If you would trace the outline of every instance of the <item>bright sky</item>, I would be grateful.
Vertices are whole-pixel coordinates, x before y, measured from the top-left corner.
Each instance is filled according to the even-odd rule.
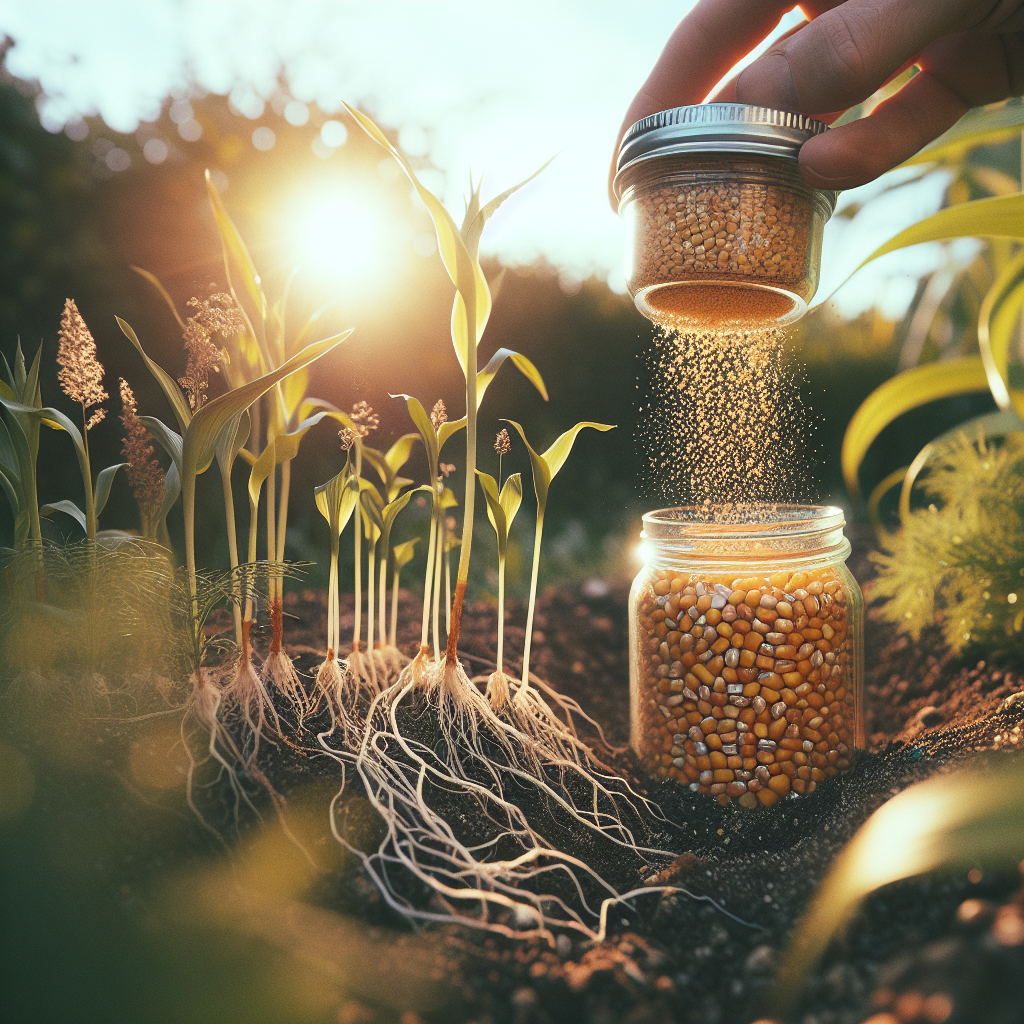
[[[485,198],[527,176],[555,154],[551,167],[499,212],[485,236],[483,249],[514,266],[542,257],[559,269],[567,285],[594,273],[622,292],[622,226],[607,204],[605,186],[611,147],[624,109],[650,69],[668,35],[693,1],[635,3],[594,0],[479,0],[398,2],[373,0],[0,0],[0,31],[15,40],[6,62],[12,74],[42,83],[42,123],[55,132],[78,116],[99,113],[112,130],[131,134],[142,120],[155,120],[166,97],[195,85],[209,92],[233,95],[238,104],[274,95],[281,73],[295,99],[335,112],[343,99],[367,107],[383,125],[401,128],[400,143],[444,170],[443,199],[459,215],[469,172],[486,172]],[[937,175],[869,204],[852,222],[834,219],[827,232],[819,299],[830,293],[868,253],[902,227],[940,206],[945,179]],[[852,316],[874,303],[890,316],[902,315],[912,297],[916,277],[947,259],[938,246],[885,258],[859,274],[837,297],[842,312]],[[844,194],[842,202],[862,201],[882,187],[879,183]]]

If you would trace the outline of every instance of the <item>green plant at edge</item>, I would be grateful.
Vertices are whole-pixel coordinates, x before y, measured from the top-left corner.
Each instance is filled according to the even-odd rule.
[[[936,869],[971,868],[980,864],[1014,867],[1024,858],[1024,765],[1019,760],[994,768],[972,768],[938,776],[912,786],[888,801],[866,821],[837,858],[796,926],[768,1000],[768,1015],[786,1018],[796,1005],[804,979],[867,895],[885,885]]]

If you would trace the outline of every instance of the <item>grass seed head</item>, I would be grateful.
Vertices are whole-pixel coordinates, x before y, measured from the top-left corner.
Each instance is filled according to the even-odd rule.
[[[444,401],[439,399],[433,408],[430,417],[431,423],[435,430],[439,430],[440,426],[448,420],[447,410]]]
[[[62,314],[57,361],[61,368],[58,374],[58,379],[65,394],[74,401],[80,403],[85,410],[98,405],[109,397],[102,385],[103,368],[97,358],[96,343],[79,312],[74,300],[68,298]],[[106,409],[96,408],[87,419],[86,430],[90,430],[106,416]]]
[[[497,435],[494,447],[495,452],[500,456],[507,454],[511,451],[511,441],[507,429],[503,428]]]
[[[226,350],[217,347],[212,340],[214,334],[226,338],[244,332],[244,322],[241,313],[229,294],[216,292],[207,301],[193,297],[187,302],[188,307],[196,311],[194,315],[189,317],[183,337],[188,359],[185,375],[178,382],[186,392],[193,412],[205,404],[210,375],[218,372],[229,362]]]
[[[164,476],[150,441],[150,435],[139,419],[137,413],[137,404],[130,386],[124,378],[119,378],[122,407],[120,418],[125,431],[122,452],[128,464],[127,473],[135,497],[140,507],[144,521],[149,521],[157,513],[163,500],[165,489]]]

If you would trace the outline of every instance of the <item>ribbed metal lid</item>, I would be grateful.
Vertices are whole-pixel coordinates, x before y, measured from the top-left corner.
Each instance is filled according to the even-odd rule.
[[[621,195],[624,172],[650,160],[676,154],[725,153],[741,156],[746,154],[796,159],[804,142],[828,129],[826,124],[801,114],[751,105],[724,103],[709,103],[675,108],[658,112],[635,123],[626,133],[621,143],[613,187],[616,194]]]

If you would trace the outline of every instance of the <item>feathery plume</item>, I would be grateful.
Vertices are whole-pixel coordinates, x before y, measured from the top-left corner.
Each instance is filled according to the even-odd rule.
[[[507,454],[511,451],[511,443],[509,433],[504,427],[497,435],[494,447],[495,452],[500,456]]]
[[[354,427],[346,427],[338,433],[342,450],[346,451],[352,448],[357,438],[367,437],[371,431],[378,429],[380,421],[379,417],[368,403],[361,401],[353,406],[350,416]]]
[[[448,418],[445,403],[439,399],[436,403],[431,413],[430,420],[436,432],[443,423],[447,422]]]
[[[138,417],[137,405],[132,389],[124,378],[119,378],[120,394],[122,405],[120,419],[125,431],[122,452],[128,464],[127,471],[129,482],[141,511],[144,528],[154,517],[163,501],[165,489],[164,477],[150,440],[150,435]]]
[[[183,338],[188,360],[185,375],[177,381],[186,392],[193,412],[205,403],[211,373],[219,373],[222,367],[228,363],[227,351],[217,347],[211,339],[215,334],[225,339],[243,332],[245,328],[244,318],[230,295],[226,293],[214,293],[207,301],[192,297],[186,305],[196,313],[189,317]]]
[[[97,358],[96,344],[74,301],[68,298],[62,314],[57,361],[61,368],[58,374],[58,379],[65,394],[83,407],[83,417],[90,407],[97,406],[109,397],[102,385],[103,369]],[[85,425],[87,431],[103,420],[107,410],[97,407],[87,419]]]

